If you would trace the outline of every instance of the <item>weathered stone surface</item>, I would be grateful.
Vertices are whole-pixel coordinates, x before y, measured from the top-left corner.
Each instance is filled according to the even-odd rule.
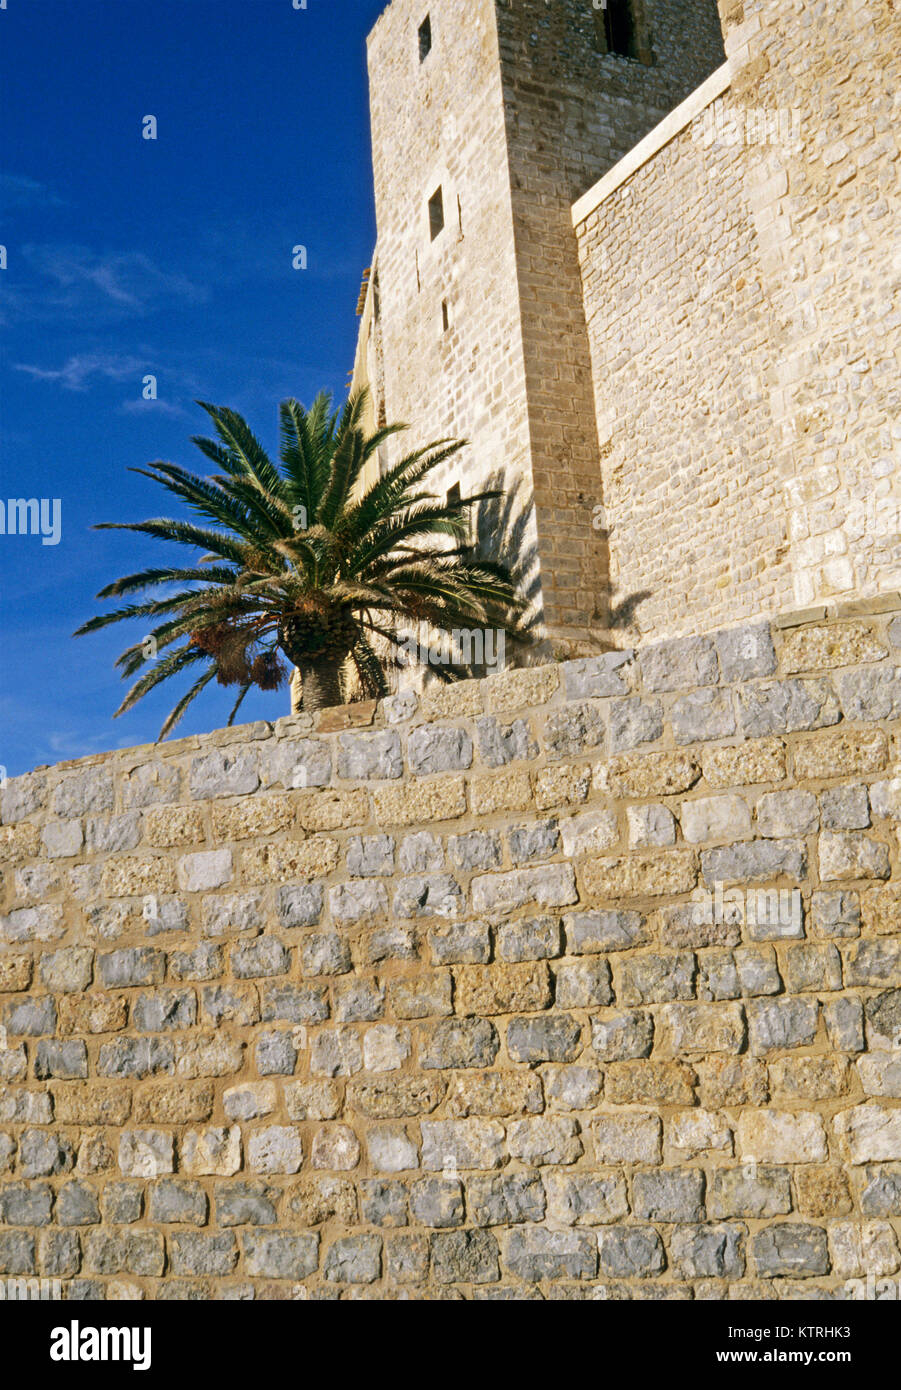
[[[617,858],[588,861],[582,868],[582,878],[587,893],[600,899],[671,895],[690,891],[697,881],[697,864],[694,852],[684,849],[666,849],[654,853],[646,851]]]
[[[449,971],[443,970],[428,973],[416,978],[392,980],[388,987],[390,1003],[396,1018],[413,1019],[446,1016],[453,1012],[452,995],[452,978]],[[477,1012],[477,1010],[461,1009],[460,1012]]]
[[[616,963],[616,996],[620,1003],[628,1005],[663,1002],[678,999],[692,999],[695,995],[696,960],[692,952],[675,953],[647,953],[621,958]]]
[[[758,1055],[774,1050],[810,1045],[816,1036],[819,1009],[817,999],[794,999],[790,998],[750,1002],[747,1007],[751,1051]]]
[[[603,1079],[600,1070],[592,1066],[553,1065],[544,1068],[543,1081],[548,1108],[552,1110],[579,1111],[592,1109],[600,1096],[603,1086]]]
[[[174,1143],[172,1134],[156,1130],[123,1131],[119,1140],[118,1153],[119,1168],[124,1176],[151,1178],[174,1172]]]
[[[427,1178],[414,1183],[410,1190],[410,1209],[417,1222],[434,1229],[441,1229],[457,1227],[463,1224],[464,1216],[463,1187],[457,1179]]]
[[[350,780],[397,779],[403,774],[403,761],[400,739],[397,733],[387,731],[364,734],[341,733],[338,737],[337,771],[339,777]]]
[[[354,1131],[349,1125],[338,1124],[318,1130],[312,1140],[311,1163],[314,1168],[341,1171],[351,1170],[358,1165],[361,1155],[361,1147]]]
[[[695,755],[682,751],[641,754],[624,754],[610,759],[608,776],[609,790],[615,795],[640,799],[675,794],[688,791],[701,777],[701,767]]]
[[[613,1003],[613,994],[610,981],[610,968],[606,960],[586,960],[560,965],[555,972],[555,1002],[561,1009],[586,1008]]]
[[[811,900],[811,921],[814,934],[819,937],[857,937],[860,931],[860,902],[858,894],[852,890],[821,890],[813,893]]]
[[[106,988],[156,985],[161,983],[165,975],[166,958],[163,953],[148,947],[135,947],[112,952],[98,957],[97,964],[101,981]]]
[[[770,1063],[769,1073],[773,1099],[777,1102],[816,1101],[833,1099],[847,1092],[849,1083],[849,1066],[846,1058],[800,1056],[779,1059]]]
[[[432,1275],[438,1284],[448,1284],[462,1282],[475,1285],[493,1282],[499,1279],[498,1250],[496,1239],[489,1231],[468,1230],[432,1234],[430,1245]]]
[[[473,758],[473,741],[464,729],[425,724],[413,730],[407,738],[407,753],[410,769],[414,775],[424,775],[466,769],[471,766]]]
[[[658,1049],[675,1055],[695,1053],[738,1053],[743,1050],[746,1036],[745,1015],[741,1005],[670,1003],[660,1009],[657,1016]]]
[[[409,1213],[406,1187],[400,1182],[390,1180],[373,1179],[360,1182],[360,1205],[362,1219],[368,1223],[388,1228],[407,1225]]]
[[[334,1016],[337,1022],[342,1023],[372,1021],[383,1017],[385,1006],[385,988],[376,980],[367,978],[347,980],[336,982],[332,990],[334,1005]]]
[[[644,701],[637,697],[630,697],[611,702],[610,711],[609,746],[612,753],[620,753],[644,744],[655,742],[663,735],[663,711],[660,701]]]
[[[256,750],[251,748],[232,751],[218,750],[192,760],[190,774],[190,786],[191,796],[196,799],[210,799],[214,797],[232,795],[246,795],[255,791],[259,785],[259,779]]]
[[[695,1075],[690,1067],[681,1062],[642,1059],[613,1063],[608,1067],[605,1078],[605,1096],[614,1104],[694,1104]]]
[[[789,1213],[792,1209],[790,1168],[767,1166],[751,1161],[740,1167],[716,1167],[712,1169],[707,1197],[708,1218],[715,1220],[732,1218],[761,1219]]]
[[[739,713],[742,732],[752,738],[815,729],[835,724],[842,717],[837,697],[828,681],[791,679],[786,681],[745,685],[738,690]]]
[[[776,668],[776,658],[769,623],[758,623],[730,629],[713,634],[723,680],[727,682],[743,681],[772,674]]]
[[[603,1017],[594,1015],[591,1020],[592,1032],[592,1047],[600,1059],[606,1061],[616,1061],[650,1056],[654,1033],[653,1017],[649,1011],[636,1010]]]
[[[606,1173],[565,1174],[554,1172],[544,1175],[543,1181],[547,1195],[547,1209],[550,1220],[567,1226],[606,1225],[623,1219],[629,1214],[629,1208],[625,1180],[619,1172]]]
[[[823,1011],[826,1028],[830,1043],[834,1048],[849,1052],[858,1052],[864,1049],[864,1020],[863,1011],[860,1001],[852,998],[843,998],[826,1002]]]
[[[484,922],[454,923],[435,924],[428,929],[428,941],[433,964],[439,965],[484,963],[490,959],[491,943],[488,925]]]
[[[423,1032],[420,1048],[420,1065],[425,1069],[435,1069],[469,1067],[487,1067],[493,1063],[499,1051],[499,1041],[496,1028],[489,1020],[480,1018],[459,1018],[439,1022]]]
[[[819,824],[819,813],[816,799],[812,793],[801,791],[779,791],[763,795],[757,803],[756,814],[759,833],[768,838],[779,838],[795,836],[805,836],[815,831]]]
[[[507,873],[481,875],[474,878],[471,886],[473,910],[478,913],[487,912],[508,913],[518,908],[532,905],[547,908],[570,905],[578,900],[574,872],[570,864],[552,864],[540,867],[517,869]]]
[[[315,1272],[318,1264],[319,1235],[313,1234],[302,1234],[296,1235],[279,1232],[254,1231],[246,1233],[242,1240],[246,1268],[249,1275],[280,1279],[304,1279]]]
[[[792,755],[795,775],[799,779],[813,779],[822,777],[857,776],[878,772],[885,768],[888,757],[888,742],[884,732],[878,729],[869,731],[859,730],[845,730],[798,741],[793,748]]]
[[[464,912],[464,897],[459,884],[452,876],[445,874],[433,875],[418,875],[398,880],[392,904],[392,911],[397,917],[409,919],[427,917],[458,917]]]
[[[503,1165],[505,1130],[495,1119],[468,1118],[456,1120],[422,1120],[422,1167],[427,1170],[438,1171],[445,1169],[449,1164],[461,1169],[497,1169]]]
[[[824,832],[819,837],[819,868],[821,881],[868,879],[889,879],[891,872],[891,864],[888,846],[860,832]]]
[[[660,1162],[662,1149],[662,1123],[656,1114],[633,1111],[600,1115],[593,1120],[590,1127],[596,1158],[602,1164],[636,1163],[655,1164]]]
[[[505,1238],[503,1260],[505,1268],[512,1274],[528,1282],[566,1278],[580,1280],[593,1278],[597,1275],[598,1261],[597,1246],[593,1236],[586,1232],[569,1230],[556,1231],[541,1227],[527,1225],[511,1231]]]
[[[728,1121],[714,1111],[695,1109],[674,1114],[667,1122],[665,1135],[667,1151],[675,1157],[690,1159],[704,1154],[721,1153],[731,1155],[733,1148],[733,1133]]]
[[[391,874],[394,869],[394,839],[386,835],[354,836],[348,842],[346,856],[347,869],[352,876],[367,877]]]
[[[761,881],[785,875],[796,881],[807,877],[807,852],[805,842],[797,839],[749,840],[726,846],[703,851],[701,855],[701,866],[704,881],[710,888],[719,883],[736,883]]]
[[[711,787],[721,788],[783,781],[786,775],[785,745],[779,738],[763,738],[756,740],[745,740],[733,746],[704,749],[700,754],[705,779]]]
[[[208,1175],[231,1176],[240,1170],[241,1162],[241,1135],[238,1126],[226,1127],[217,1127],[197,1131],[191,1130],[186,1133],[181,1143],[180,1154],[184,1171],[197,1176]]]
[[[645,688],[654,691],[669,691],[715,684],[720,675],[714,646],[710,639],[692,637],[675,639],[649,646],[639,653],[638,663]]]
[[[808,1165],[794,1169],[797,1194],[797,1205],[799,1213],[806,1217],[834,1217],[850,1214],[853,1206],[846,1173],[839,1167],[827,1165]]]
[[[351,881],[329,889],[329,906],[333,919],[339,923],[353,923],[386,915],[388,910],[388,900],[386,888],[381,882]]]
[[[633,1182],[633,1211],[637,1219],[668,1223],[700,1221],[704,1219],[704,1199],[705,1183],[703,1171],[691,1168],[661,1169],[652,1173],[636,1172]]]
[[[581,1028],[577,1021],[567,1014],[556,1014],[531,1018],[512,1018],[508,1024],[506,1039],[507,1050],[512,1060],[520,1062],[535,1062],[548,1061],[563,1062],[575,1060],[581,1048]]]
[[[521,719],[514,720],[510,725],[503,725],[491,715],[478,718],[476,724],[479,751],[482,762],[490,768],[501,767],[515,761],[534,758],[539,749],[532,736],[529,724]]]
[[[758,1276],[764,1278],[787,1277],[802,1278],[829,1273],[830,1265],[826,1232],[822,1227],[788,1222],[774,1225],[756,1233],[751,1239],[751,1252]]]
[[[485,1116],[512,1116],[540,1112],[545,1106],[540,1078],[533,1073],[509,1070],[477,1072],[455,1076],[448,1093],[447,1106],[448,1114],[455,1118],[462,1118],[470,1115]]]
[[[591,701],[585,701],[579,705],[566,705],[548,715],[544,729],[544,739],[549,758],[567,758],[603,744],[603,718],[600,706]]]
[[[676,821],[671,811],[663,804],[653,804],[642,806],[629,806],[626,813],[630,848],[642,848],[673,845],[676,841]],[[602,849],[608,846],[597,846]]]
[[[445,1094],[446,1084],[439,1078],[416,1076],[412,1077],[381,1078],[377,1081],[352,1083],[348,1090],[348,1108],[370,1118],[391,1119],[419,1116],[433,1112]],[[494,1056],[498,1048],[492,1025],[487,1025],[495,1041]],[[493,1057],[483,1065],[490,1065]]]
[[[367,1136],[367,1146],[370,1165],[374,1171],[382,1173],[397,1173],[417,1169],[420,1165],[419,1151],[417,1145],[403,1128],[396,1126],[383,1126],[377,1129],[369,1129]]]
[[[887,1161],[895,1161],[901,1158],[901,1109],[866,1103],[841,1112],[836,1115],[833,1123],[836,1134],[842,1136],[847,1144],[852,1164]]]
[[[463,815],[467,806],[465,781],[461,776],[399,787],[382,787],[373,789],[371,794],[374,816],[379,825],[409,826],[451,820]],[[473,810],[481,815],[483,811],[476,803],[480,801],[479,791],[473,783]],[[483,789],[481,801],[492,799],[487,789]]]
[[[592,772],[589,766],[564,764],[560,766],[551,766],[540,769],[534,774],[534,802],[540,811],[581,804],[587,800],[592,784]],[[525,782],[515,785],[510,777],[509,796],[503,798],[510,803],[505,806],[498,805],[495,809],[522,810],[529,806],[532,796],[527,776]],[[480,809],[474,796],[474,809]]]
[[[507,1014],[525,1010],[540,1010],[548,1007],[551,1001],[550,977],[547,965],[542,962],[519,964],[496,964],[492,966],[463,966],[455,971],[455,999],[457,1012],[466,1015],[484,1015]]]
[[[893,666],[866,667],[846,674],[838,680],[843,713],[846,719],[864,721],[897,719],[901,710],[901,682]]]
[[[665,1261],[663,1244],[658,1234],[652,1226],[635,1226],[612,1227],[602,1231],[598,1237],[600,1274],[615,1278],[630,1278],[654,1276],[662,1271]]]
[[[568,700],[577,700],[589,697],[609,697],[628,694],[633,676],[634,653],[629,651],[611,651],[598,656],[567,661],[562,666],[566,695]]]
[[[263,1174],[285,1173],[292,1174],[298,1172],[303,1161],[303,1147],[299,1131],[295,1127],[274,1125],[252,1131],[247,1137],[247,1153],[248,1165],[253,1171]]]
[[[867,828],[871,825],[867,788],[862,785],[827,789],[819,795],[823,828],[830,830],[858,830]]]
[[[543,916],[535,918],[526,918],[500,924],[496,932],[496,943],[497,955],[501,960],[512,963],[550,959],[560,955],[562,951],[562,935],[560,918],[554,916]]]
[[[680,697],[674,701],[670,709],[670,716],[675,742],[683,744],[699,743],[730,736],[736,732],[736,723],[731,691],[707,689],[694,692]]]
[[[744,1111],[739,1117],[736,1129],[736,1139],[740,1156],[757,1162],[774,1164],[808,1162],[822,1162],[827,1158],[826,1137],[822,1117],[814,1112],[778,1112],[770,1110]]]

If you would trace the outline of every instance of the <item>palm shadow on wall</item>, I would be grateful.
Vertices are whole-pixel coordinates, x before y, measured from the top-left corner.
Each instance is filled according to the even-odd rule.
[[[476,546],[485,557],[503,562],[508,566],[518,591],[526,602],[526,613],[522,624],[526,638],[521,642],[513,642],[511,656],[515,665],[535,665],[554,660],[555,654],[550,640],[539,636],[543,621],[540,564],[533,523],[534,502],[525,500],[506,487],[504,475],[496,471],[485,480],[485,490],[497,490],[501,495],[479,505],[475,522]],[[616,635],[626,635],[634,623],[639,605],[652,595],[652,590],[642,589],[625,596],[617,603],[611,603],[608,622],[610,641],[599,643],[598,651],[617,647]]]

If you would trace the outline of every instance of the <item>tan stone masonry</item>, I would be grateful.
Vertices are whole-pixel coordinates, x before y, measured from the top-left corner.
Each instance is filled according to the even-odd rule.
[[[0,845],[0,1275],[62,1279],[69,1297],[827,1298],[861,1277],[896,1278],[901,1264],[901,894],[898,838],[901,620],[883,612],[771,629],[765,625],[499,676],[417,698],[408,693],[374,706],[261,724],[36,770],[3,788]]]

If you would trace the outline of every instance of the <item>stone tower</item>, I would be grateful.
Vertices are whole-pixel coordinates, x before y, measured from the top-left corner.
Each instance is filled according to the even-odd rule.
[[[572,203],[724,61],[716,0],[561,0],[392,0],[367,40],[378,243],[364,309],[354,381],[370,383],[375,415],[410,422],[416,443],[443,436],[465,437],[470,445],[438,482],[470,493],[491,482],[508,490],[511,515],[482,517],[482,543],[497,544],[504,529],[517,528],[517,549],[529,555],[536,617],[557,647],[577,652],[606,644],[611,602],[605,537],[595,511],[602,500],[598,437]],[[388,456],[411,444],[407,435]]]

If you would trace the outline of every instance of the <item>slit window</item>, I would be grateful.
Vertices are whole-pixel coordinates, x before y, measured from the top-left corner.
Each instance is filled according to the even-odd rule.
[[[632,58],[638,58],[638,48],[635,17],[633,9],[633,0],[607,0],[602,9],[595,12],[595,20],[599,45],[604,51]]]
[[[442,322],[443,332],[446,334],[450,326],[450,321],[448,301],[446,299],[442,301]]]
[[[432,34],[431,29],[430,16],[427,15],[418,29],[419,59],[421,64],[428,55],[431,50],[432,44]]]
[[[443,194],[440,186],[431,197],[428,202],[429,224],[431,241],[434,241],[443,229],[445,224],[444,215]]]
[[[471,547],[473,543],[473,521],[471,509],[467,509],[464,514],[465,535],[461,543],[467,547]],[[461,483],[455,482],[447,492],[447,502],[448,506],[459,504],[462,497]]]

